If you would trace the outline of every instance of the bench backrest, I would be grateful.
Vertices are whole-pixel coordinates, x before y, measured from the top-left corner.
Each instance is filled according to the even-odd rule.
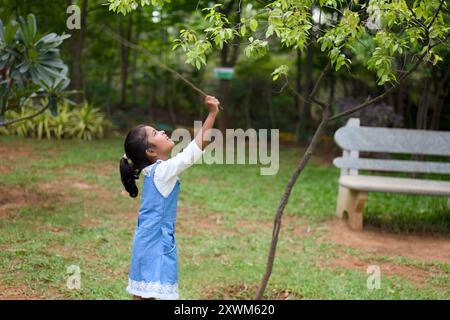
[[[360,127],[359,123],[359,119],[352,118],[348,120],[347,126],[341,128],[337,130],[334,137],[336,142],[343,150],[343,157],[334,159],[333,163],[339,168],[341,168],[341,174],[347,174],[354,175],[358,174],[358,169],[384,171],[409,172],[432,173],[450,174],[450,163],[446,162],[423,161],[379,159],[359,158],[359,151],[393,153],[446,156],[450,156],[450,132],[403,129],[397,129],[374,127]]]

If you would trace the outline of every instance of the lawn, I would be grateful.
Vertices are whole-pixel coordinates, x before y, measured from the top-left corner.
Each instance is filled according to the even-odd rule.
[[[118,172],[118,161],[122,154],[122,138],[112,138],[88,143],[75,140],[63,141],[43,141],[6,137],[0,137],[0,298],[62,299],[130,299],[125,291],[132,242],[139,200],[130,198],[122,189]],[[294,189],[285,213],[273,272],[266,294],[267,299],[448,299],[450,287],[450,214],[444,198],[381,194],[370,194],[365,210],[366,230],[362,233],[352,232],[334,217],[339,171],[316,156],[302,174]],[[176,232],[179,256],[179,286],[182,299],[251,299],[263,274],[272,232],[273,216],[285,185],[301,151],[291,147],[281,147],[279,174],[272,176],[259,176],[259,167],[254,165],[195,165],[182,175]],[[366,269],[370,264],[381,267],[381,289],[368,290]],[[69,290],[65,284],[69,276],[66,269],[71,265],[78,265],[81,271],[81,289]]]

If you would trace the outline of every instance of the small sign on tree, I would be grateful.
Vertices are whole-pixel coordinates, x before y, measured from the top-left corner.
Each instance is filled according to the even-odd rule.
[[[225,67],[217,67],[219,68],[214,68],[214,72],[215,78],[222,80],[231,80],[233,76],[234,72],[234,70],[233,68]]]

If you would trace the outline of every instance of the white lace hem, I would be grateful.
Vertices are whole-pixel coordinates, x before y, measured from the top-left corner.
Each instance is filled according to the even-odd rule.
[[[150,298],[152,297],[160,299],[169,300],[175,300],[179,299],[178,284],[162,284],[159,282],[153,282],[137,281],[129,279],[128,285],[126,289],[128,293],[134,295],[139,296],[143,298]]]

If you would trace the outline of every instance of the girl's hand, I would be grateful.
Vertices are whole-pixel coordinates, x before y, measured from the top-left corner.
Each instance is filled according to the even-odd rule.
[[[211,114],[211,112],[216,113],[219,111],[219,107],[220,103],[218,99],[217,99],[213,96],[206,96],[204,100],[205,105],[206,107],[209,111]]]

